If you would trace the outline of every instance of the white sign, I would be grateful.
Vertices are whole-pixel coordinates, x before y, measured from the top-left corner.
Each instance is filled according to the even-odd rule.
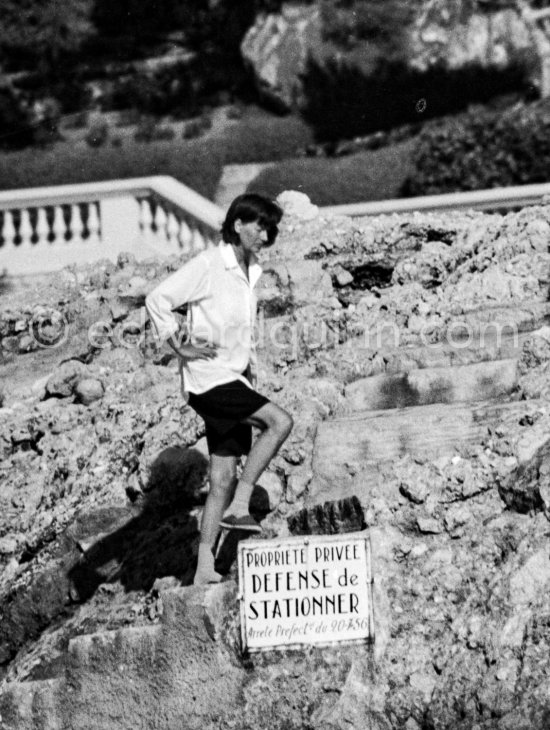
[[[365,532],[325,536],[304,536],[275,540],[248,540],[240,542],[238,560],[242,642],[244,651],[251,652],[288,647],[370,641],[374,639],[371,583],[370,543]]]

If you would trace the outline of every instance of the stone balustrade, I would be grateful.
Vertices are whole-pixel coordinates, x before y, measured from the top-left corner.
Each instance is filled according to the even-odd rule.
[[[550,183],[538,183],[527,185],[434,195],[408,198],[385,200],[330,206],[321,209],[323,213],[355,217],[423,211],[479,210],[489,212],[504,212],[525,207],[530,205],[547,204],[550,199]]]
[[[195,253],[214,243],[217,239],[224,213],[221,208],[171,177],[159,176],[87,184],[17,190],[0,193],[0,270],[12,275],[37,274],[57,270],[65,266],[106,258],[113,260],[123,251],[131,252],[139,259],[182,253]],[[356,217],[419,211],[440,211],[473,209],[489,211],[504,211],[547,202],[550,198],[550,182],[514,187],[324,207],[322,213]]]
[[[181,253],[195,253],[214,243],[217,238],[223,216],[222,209],[170,177],[152,177],[98,183],[0,192],[0,269],[11,275],[24,275],[44,273],[70,265],[106,258],[113,260],[123,251],[129,251],[139,259]]]

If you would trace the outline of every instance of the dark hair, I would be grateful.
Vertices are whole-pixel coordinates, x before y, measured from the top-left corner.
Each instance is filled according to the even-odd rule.
[[[235,220],[240,220],[245,223],[258,221],[262,228],[268,233],[266,247],[273,244],[278,233],[278,224],[282,217],[282,210],[274,201],[262,195],[254,193],[246,193],[234,198],[228,210],[221,231],[224,242],[240,245],[240,238],[234,227]]]

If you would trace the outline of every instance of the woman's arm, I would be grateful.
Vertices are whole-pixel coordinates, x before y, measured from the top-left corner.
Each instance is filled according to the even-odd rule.
[[[145,303],[146,309],[153,324],[157,337],[162,341],[166,340],[178,331],[178,321],[173,313],[174,309],[186,303],[200,299],[208,295],[210,287],[210,268],[207,256],[203,253],[192,259],[161,283],[146,296]]]

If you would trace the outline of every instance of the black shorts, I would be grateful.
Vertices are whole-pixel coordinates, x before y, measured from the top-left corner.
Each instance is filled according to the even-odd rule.
[[[250,453],[252,439],[252,427],[241,422],[270,402],[268,398],[258,393],[239,380],[235,380],[215,387],[201,394],[189,393],[189,404],[204,420],[206,427],[206,435],[209,453],[224,456],[239,456]]]

